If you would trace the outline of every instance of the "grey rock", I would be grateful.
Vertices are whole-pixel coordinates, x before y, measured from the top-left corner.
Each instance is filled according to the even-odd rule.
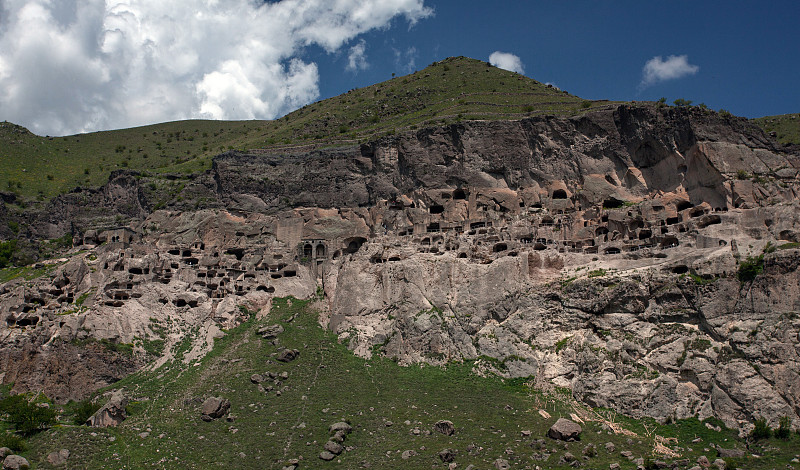
[[[338,422],[333,424],[329,428],[329,432],[333,434],[341,432],[345,435],[350,433],[352,431],[352,427],[348,423],[344,422]]]
[[[344,449],[344,448],[340,443],[330,440],[329,439],[324,446],[324,450],[328,451],[336,455],[338,455],[342,453]]]
[[[70,455],[69,450],[65,449],[60,449],[62,450],[52,452],[48,454],[47,458],[47,462],[54,466],[58,466],[65,465]]]
[[[439,420],[434,425],[434,430],[438,432],[448,436],[452,436],[455,432],[455,428],[453,423],[448,420]]]
[[[293,361],[299,357],[300,351],[296,349],[282,349],[278,354],[276,360],[283,362],[289,362]]]
[[[325,450],[327,451],[322,451],[319,455],[319,459],[326,461],[330,461],[334,459],[335,455],[329,451]]]
[[[548,431],[548,437],[558,440],[569,441],[578,440],[583,429],[576,423],[570,420],[563,418],[559,418],[550,428]]]
[[[442,450],[437,454],[437,455],[440,460],[444,463],[449,463],[454,461],[455,457],[455,451],[452,449],[447,448]]]
[[[29,470],[30,466],[29,462],[21,456],[17,455],[8,455],[3,461],[3,470]]]
[[[494,461],[494,467],[498,470],[507,470],[511,468],[510,464],[507,460],[500,458],[499,458]]]
[[[87,420],[87,425],[93,427],[116,427],[127,418],[126,408],[128,404],[128,399],[122,390],[116,390],[112,395],[108,402]]]
[[[404,460],[407,460],[412,457],[418,455],[418,453],[416,451],[412,450],[406,450],[401,454],[401,458]]]
[[[201,409],[201,418],[205,421],[209,421],[223,417],[227,414],[231,406],[230,401],[222,397],[209,397],[204,402]]]
[[[744,450],[738,449],[730,449],[719,447],[717,449],[720,458],[742,458],[745,454]]]

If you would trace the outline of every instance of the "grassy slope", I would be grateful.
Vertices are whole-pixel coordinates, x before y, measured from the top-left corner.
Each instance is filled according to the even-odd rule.
[[[302,468],[358,468],[367,463],[373,468],[446,468],[435,455],[444,448],[456,449],[459,469],[471,464],[488,469],[498,457],[510,459],[514,468],[539,465],[548,468],[570,468],[557,463],[567,450],[579,458],[586,444],[595,443],[599,454],[588,462],[589,468],[607,468],[611,462],[619,462],[624,470],[636,467],[618,453],[628,449],[638,457],[652,456],[654,434],[677,438],[682,456],[693,462],[702,454],[714,460],[717,452],[707,447],[712,441],[728,448],[745,446],[731,431],[713,432],[695,419],[660,427],[650,420],[634,421],[617,416],[617,422],[640,435],[633,438],[604,431],[600,423],[587,422],[580,442],[565,444],[544,438],[547,428],[558,418],[574,411],[565,395],[547,396],[520,383],[504,383],[495,377],[483,378],[471,374],[472,363],[450,365],[447,369],[415,366],[399,367],[392,361],[376,357],[368,361],[354,356],[316,323],[316,315],[308,301],[277,299],[269,316],[261,321],[253,320],[228,333],[198,365],[169,364],[154,372],[136,374],[119,382],[137,399],[129,406],[130,416],[119,428],[99,430],[73,426],[58,427],[29,439],[27,457],[41,468],[48,468],[46,454],[64,447],[72,451],[68,468],[280,468],[291,458],[303,458]],[[327,438],[329,425],[342,420],[350,421],[355,431],[344,442],[354,448],[325,465],[317,458]],[[254,334],[259,326],[279,322],[287,328],[279,338],[283,345],[301,350],[300,358],[288,365],[269,361],[276,348]],[[766,443],[774,448],[772,456],[738,463],[745,468],[785,468],[800,440],[794,433],[789,442],[772,439]],[[212,395],[228,397],[236,421],[201,422],[198,400]],[[266,371],[290,373],[284,384],[291,388],[280,396],[260,393],[248,377]],[[533,461],[531,442],[542,437],[553,454],[545,462]],[[457,430],[453,437],[426,433],[440,419],[452,420]],[[403,461],[401,452],[414,449],[419,455]],[[618,450],[610,455],[603,446],[612,441]],[[537,410],[546,409],[553,417],[544,420]],[[424,432],[417,437],[410,432],[415,426]],[[468,449],[471,444],[483,448],[471,454]],[[522,430],[533,432],[530,437],[523,437]],[[703,443],[690,443],[699,436]],[[146,438],[138,434],[150,430]]]
[[[318,144],[332,145],[357,142],[407,128],[451,122],[461,119],[516,119],[539,114],[570,115],[610,104],[603,101],[585,101],[521,75],[493,67],[484,62],[461,57],[447,59],[412,74],[360,89],[306,106],[275,121],[180,121],[127,129],[53,138],[37,136],[12,123],[0,123],[0,190],[11,190],[28,197],[48,198],[78,186],[96,186],[105,182],[111,170],[127,168],[158,172],[196,172],[208,168],[212,157],[228,149],[258,149],[267,147]]]
[[[762,117],[753,120],[766,132],[775,132],[778,141],[783,144],[800,144],[800,113],[788,114]]]

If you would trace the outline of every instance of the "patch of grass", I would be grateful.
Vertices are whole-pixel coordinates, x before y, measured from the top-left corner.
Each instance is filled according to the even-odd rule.
[[[789,114],[770,116],[754,119],[752,120],[766,132],[770,133],[774,132],[779,143],[784,144],[800,144],[800,114],[797,113],[793,114]]]
[[[269,315],[262,320],[250,319],[227,332],[197,366],[176,360],[152,371],[143,370],[112,385],[131,395],[130,417],[117,428],[56,427],[30,438],[28,458],[34,465],[45,466],[46,455],[54,449],[71,449],[70,468],[283,468],[289,459],[303,458],[303,467],[341,469],[369,467],[391,469],[444,467],[435,454],[443,448],[456,449],[459,467],[491,468],[496,458],[510,458],[522,467],[540,451],[529,446],[535,439],[546,439],[546,447],[557,449],[548,459],[534,463],[544,468],[569,469],[557,461],[567,451],[579,456],[586,445],[594,444],[599,451],[584,464],[586,468],[608,468],[613,461],[632,469],[634,465],[602,450],[607,441],[640,457],[662,460],[653,453],[652,433],[677,438],[684,458],[694,461],[705,451],[690,441],[696,437],[730,447],[745,447],[732,430],[713,431],[694,418],[663,427],[651,419],[633,420],[602,409],[596,411],[639,435],[628,442],[628,436],[607,434],[599,422],[586,421],[580,442],[557,444],[545,437],[548,428],[559,418],[573,414],[570,389],[547,395],[530,387],[533,377],[505,380],[494,376],[482,377],[474,373],[475,361],[454,362],[441,367],[421,365],[399,366],[392,359],[375,355],[370,361],[355,356],[332,333],[321,328],[311,300],[275,299]],[[344,443],[352,449],[323,465],[317,458],[329,436],[328,427],[338,421],[348,421],[354,428]],[[200,421],[200,404],[208,396],[221,396],[230,400],[233,420]],[[282,394],[261,392],[250,380],[251,374],[288,372],[289,378],[281,381]],[[258,327],[279,323],[286,329],[278,337],[278,347],[256,336]],[[300,350],[300,356],[289,364],[275,361],[279,346]],[[451,437],[433,431],[433,424],[442,418],[453,422],[457,431]],[[761,468],[760,460],[747,458],[742,468]],[[793,452],[785,451],[773,466],[789,461]],[[404,461],[401,451],[414,449],[419,453]],[[553,415],[547,420],[538,415],[540,408]],[[151,432],[144,438],[138,434],[147,429]],[[522,431],[530,431],[531,437],[523,437]],[[276,386],[272,380],[263,385]]]
[[[605,276],[607,274],[607,270],[602,268],[600,268],[588,272],[587,277],[590,278]]]

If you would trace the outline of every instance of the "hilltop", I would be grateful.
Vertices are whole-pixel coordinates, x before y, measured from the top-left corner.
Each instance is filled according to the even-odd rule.
[[[225,151],[304,146],[336,146],[364,142],[410,129],[443,125],[464,120],[508,120],[540,115],[568,116],[607,106],[610,102],[585,100],[519,74],[500,69],[478,60],[458,57],[434,63],[422,70],[308,105],[274,121],[215,121],[193,120],[172,122],[120,130],[98,132],[62,137],[36,136],[21,126],[0,122],[0,191],[12,191],[26,197],[46,199],[79,186],[97,187],[106,182],[112,171],[123,169],[141,170],[157,174],[201,172],[209,168],[212,157]]]

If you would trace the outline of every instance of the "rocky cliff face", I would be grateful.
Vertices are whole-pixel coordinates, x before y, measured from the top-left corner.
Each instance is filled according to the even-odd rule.
[[[17,388],[36,388],[62,399],[78,397],[141,366],[149,358],[153,367],[171,358],[192,361],[207,351],[215,336],[253,312],[268,308],[272,296],[308,297],[321,288],[329,306],[320,319],[359,355],[386,354],[405,364],[477,359],[476,372],[534,378],[543,386],[568,387],[586,403],[664,420],[694,416],[716,416],[745,431],[755,416],[775,422],[786,415],[800,426],[800,279],[798,190],[799,156],[779,152],[770,139],[746,121],[692,109],[624,106],[573,118],[539,118],[510,122],[471,122],[408,133],[358,146],[291,153],[229,153],[218,156],[211,171],[180,184],[165,205],[161,186],[122,172],[100,191],[74,193],[53,201],[47,214],[34,216],[43,231],[58,232],[75,213],[83,216],[73,227],[80,250],[37,281],[13,281],[0,287],[0,358],[5,382],[15,382]],[[52,355],[64,358],[90,344],[94,351],[117,358],[112,371],[82,359],[81,379],[52,374]],[[127,226],[113,226],[108,218],[131,220]]]

